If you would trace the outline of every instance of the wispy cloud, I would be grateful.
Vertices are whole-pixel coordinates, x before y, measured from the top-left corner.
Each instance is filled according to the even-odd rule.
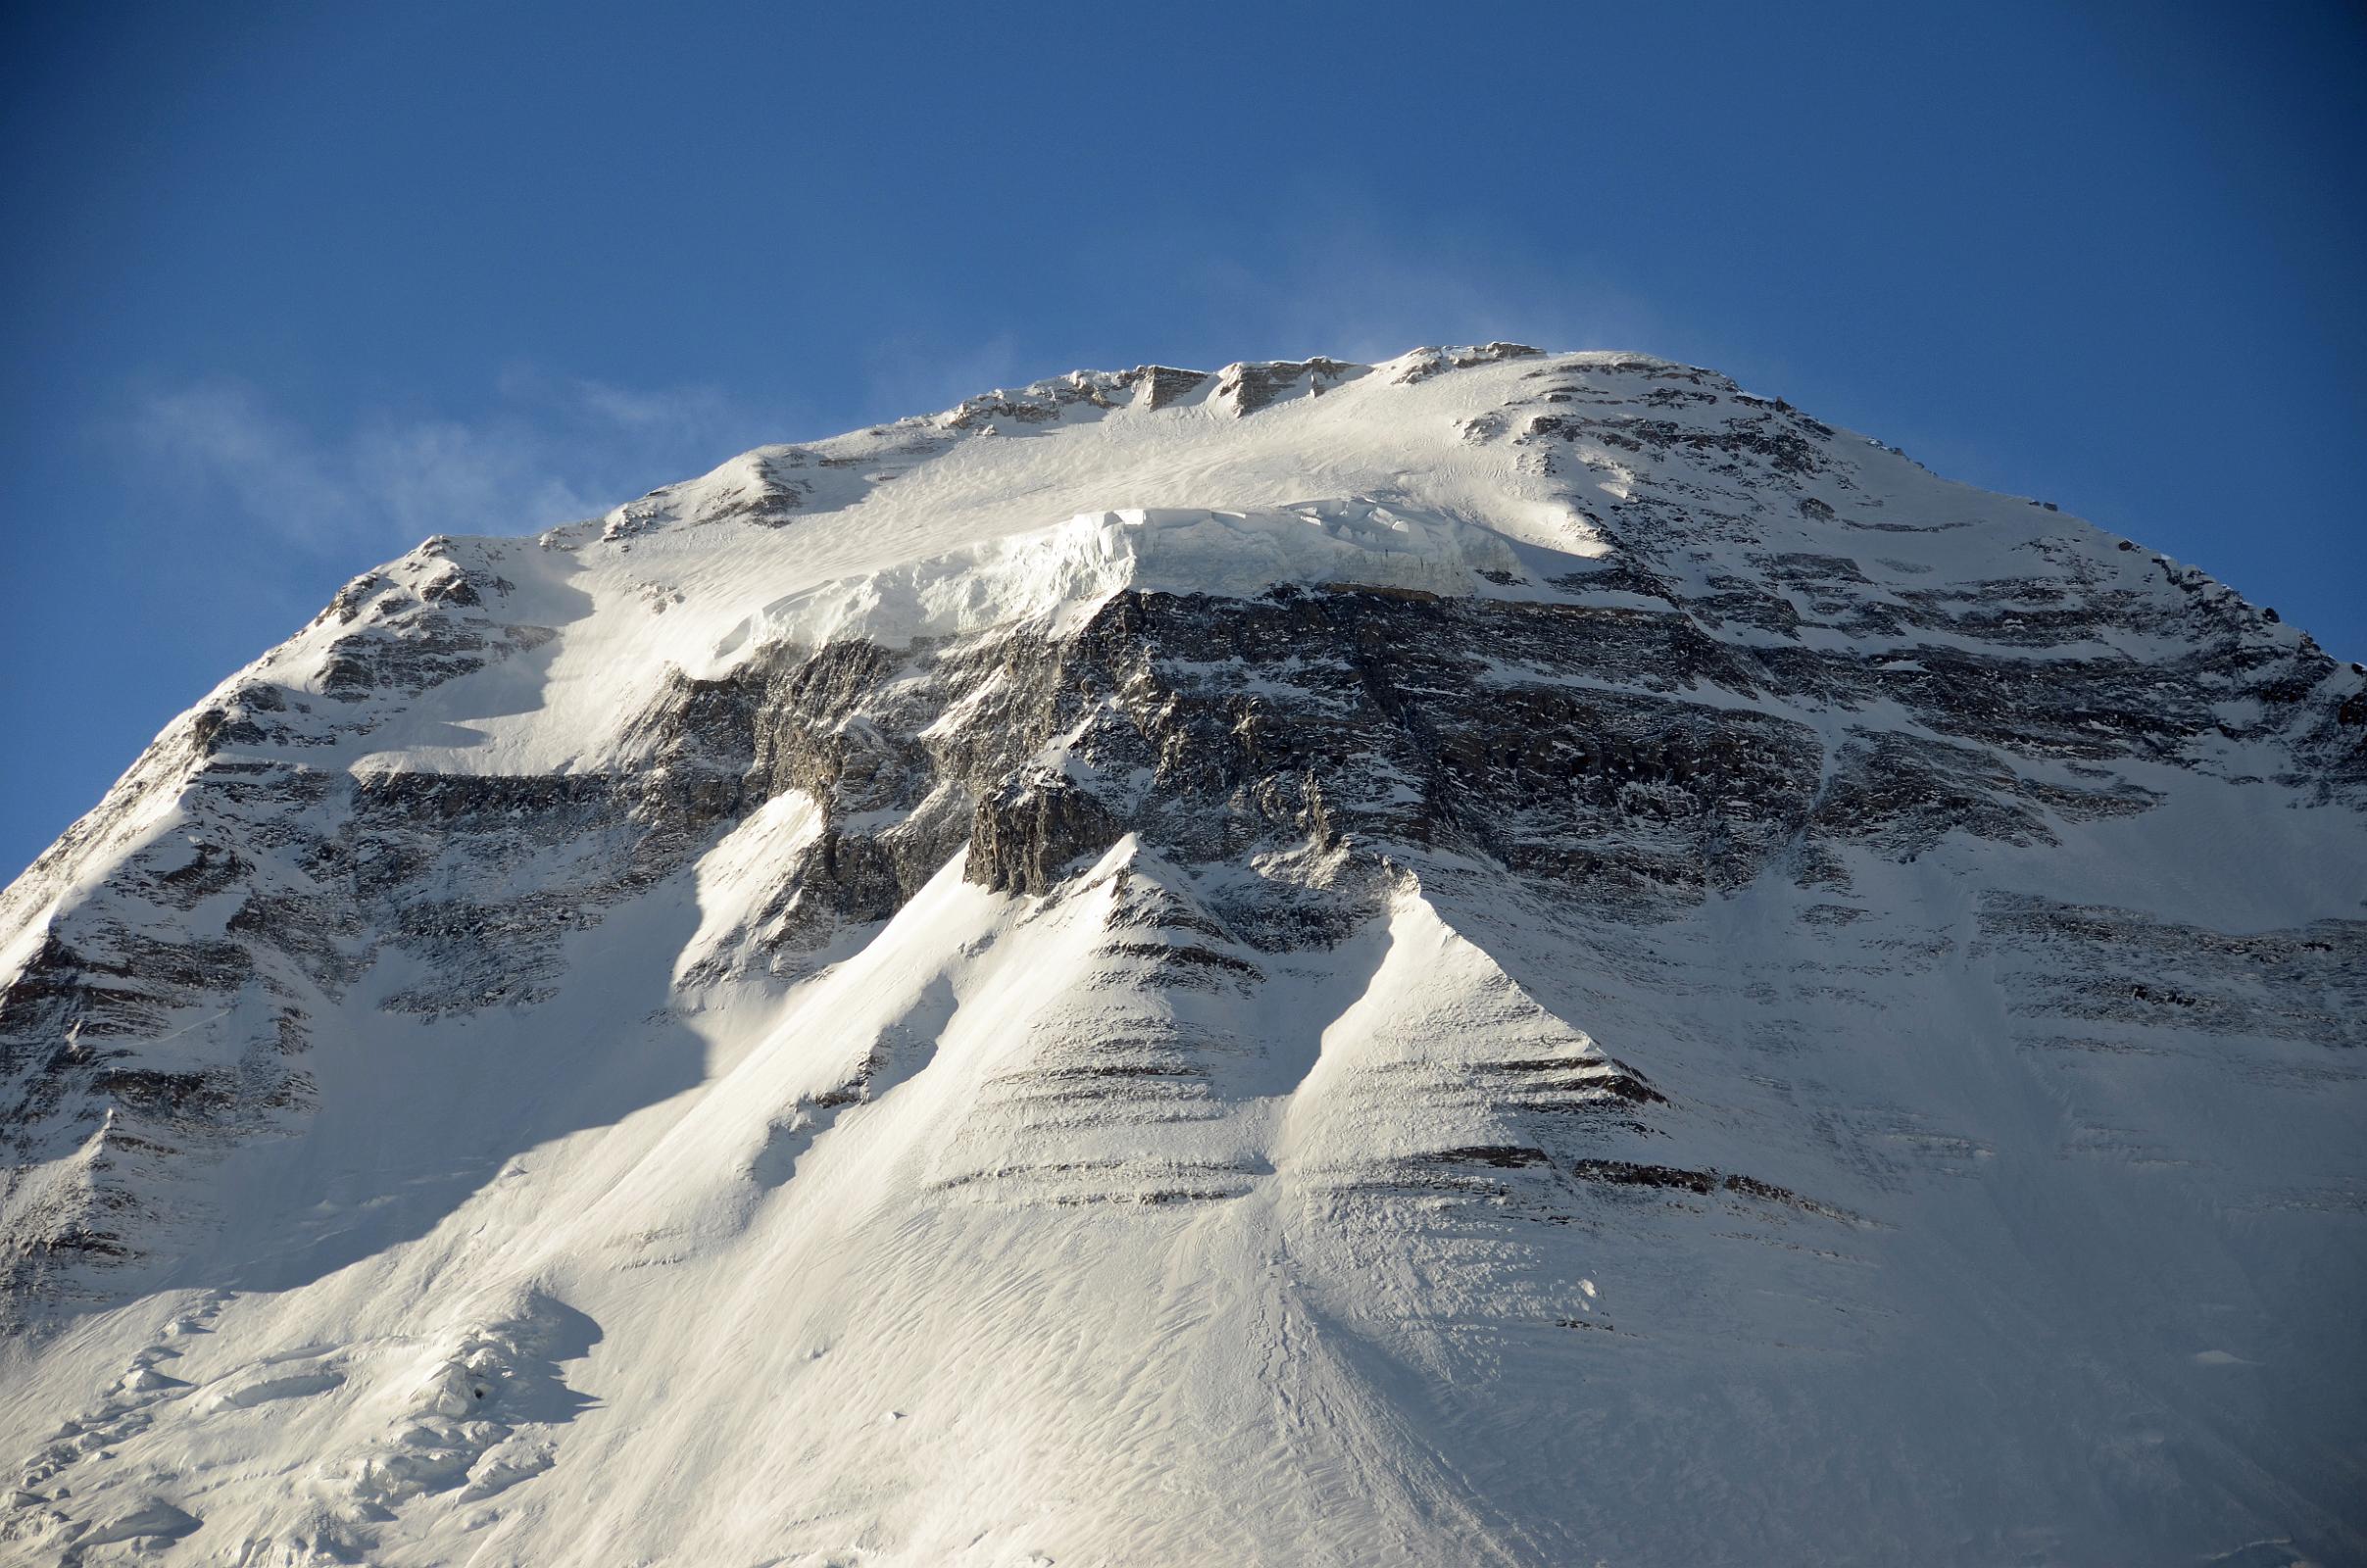
[[[354,519],[355,498],[299,429],[265,407],[251,389],[237,383],[215,383],[181,388],[149,396],[139,410],[131,427],[137,446],[153,461],[192,472],[224,490],[239,510],[291,541],[349,531]]]
[[[128,430],[160,493],[197,514],[226,507],[233,522],[257,536],[317,555],[346,557],[361,549],[391,552],[437,532],[524,533],[587,515],[788,431],[780,422],[711,388],[632,389],[518,368],[503,376],[485,410],[468,418],[367,413],[328,430],[301,421],[244,382],[216,381],[156,391],[138,401]]]
[[[880,419],[940,412],[969,397],[998,388],[1021,385],[1076,367],[1051,367],[1029,361],[1016,336],[1005,331],[977,340],[947,340],[911,332],[883,336],[868,346],[863,368],[865,395]]]
[[[1292,224],[1250,247],[1211,253],[1186,275],[1200,313],[1241,335],[1237,353],[1257,357],[1321,353],[1366,361],[1388,358],[1421,345],[1512,339],[1551,350],[1624,348],[1665,352],[1669,325],[1649,302],[1597,276],[1581,256],[1540,263],[1525,247],[1494,243],[1484,217],[1422,216],[1418,223],[1339,192],[1308,192]]]

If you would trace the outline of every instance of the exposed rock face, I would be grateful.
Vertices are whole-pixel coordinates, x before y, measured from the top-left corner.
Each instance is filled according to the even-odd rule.
[[[621,1522],[644,1493],[623,1428],[560,1439],[583,1403],[559,1367],[598,1344],[660,1359],[680,1328],[627,1278],[769,1279],[814,1345],[891,1317],[828,1396],[887,1403],[901,1364],[1066,1429],[1020,1487],[941,1463],[989,1533],[1034,1521],[1087,1558],[1295,1560],[1323,1547],[1550,1563],[1629,1550],[1850,1556],[1776,1496],[1832,1483],[1904,1498],[1865,1537],[1913,1559],[2096,1561],[2291,1536],[2326,1560],[2367,1551],[2324,1384],[2362,1369],[2339,1319],[2356,1284],[2367,938],[2367,680],[2203,575],[2035,505],[1969,491],[1704,369],[1500,343],[1405,357],[1078,373],[833,441],[764,449],[542,541],[437,540],[348,586],[312,625],[183,716],[0,902],[1,1303],[46,1395],[77,1376],[39,1332],[77,1316],[137,1338],[145,1302],[210,1333],[252,1301],[348,1301],[294,1374],[223,1362],[201,1399],[163,1342],[34,1462],[3,1538],[66,1551],[135,1540],[296,1561],[450,1551],[466,1504],[567,1482],[569,1444],[599,1445]],[[356,1335],[362,1322],[445,1347],[392,1435],[317,1415],[318,1495],[296,1509],[201,1465],[166,1499],[105,1464],[191,1425],[396,1377]],[[625,1553],[790,1556],[864,1531],[888,1560],[948,1560],[950,1530],[821,1482],[780,1521],[716,1523]],[[1283,1456],[1261,1525],[1124,1524],[1077,1496],[1125,1496],[1138,1461],[1250,1508],[1236,1479],[1174,1453],[1237,1443]],[[992,1279],[1067,1256],[1100,1284],[1059,1309],[1169,1327],[1045,1361]],[[1168,1367],[1207,1401],[1096,1424],[1198,1322],[1268,1358]],[[2045,1390],[2130,1455],[2098,1504],[2016,1402]],[[1673,1526],[1652,1455],[1674,1442],[1725,1476]],[[2206,1322],[2129,1296],[2174,1261],[2234,1305]],[[1605,1433],[1586,1498],[1521,1491],[1567,1462],[1570,1412]],[[1916,1426],[1927,1396],[1961,1401],[1988,1441],[1972,1458]],[[2271,1345],[2282,1362],[2197,1386],[2193,1357]],[[535,1510],[494,1511],[516,1551],[557,1561]],[[825,1247],[811,1229],[854,1192],[874,1217]],[[458,1316],[400,1302],[426,1279],[468,1283]],[[723,1395],[665,1416],[738,1431]],[[1347,1503],[1303,1479],[1331,1465],[1356,1480]]]

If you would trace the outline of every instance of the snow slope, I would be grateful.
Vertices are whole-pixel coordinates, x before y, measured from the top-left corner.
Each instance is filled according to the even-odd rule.
[[[773,447],[541,539],[436,539],[373,573],[178,721],[0,902],[0,1067],[8,1154],[0,1457],[20,1465],[0,1552],[27,1562],[501,1564],[2001,1563],[2367,1562],[2367,1382],[2355,1308],[2367,1284],[2367,677],[2200,574],[2031,501],[1977,492],[1707,371],[1630,355],[1544,355],[1502,343],[1400,358],[1082,373],[824,442]]]

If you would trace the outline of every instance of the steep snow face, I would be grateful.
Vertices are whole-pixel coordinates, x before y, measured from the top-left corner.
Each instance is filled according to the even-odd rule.
[[[1402,357],[1079,373],[827,441],[768,448],[541,539],[438,539],[349,585],[316,621],[185,714],[0,902],[0,1094],[6,1097],[0,1457],[20,1466],[0,1541],[25,1561],[947,1564],[1797,1561],[2082,1564],[2367,1560],[2358,1298],[2367,1285],[2367,679],[2201,574],[2030,501],[1976,492],[1701,368],[1498,344]]]

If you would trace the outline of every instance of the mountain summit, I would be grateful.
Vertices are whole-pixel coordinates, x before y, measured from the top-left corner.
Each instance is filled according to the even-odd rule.
[[[2032,501],[1979,492],[1699,368],[1498,344],[1403,356],[1078,373],[820,442],[771,447],[539,539],[439,538],[348,585],[320,616],[185,713],[0,901],[1,1459],[18,1466],[0,1545],[28,1561],[447,1564],[2101,1564],[2366,1559],[2367,681],[2206,575]]]

